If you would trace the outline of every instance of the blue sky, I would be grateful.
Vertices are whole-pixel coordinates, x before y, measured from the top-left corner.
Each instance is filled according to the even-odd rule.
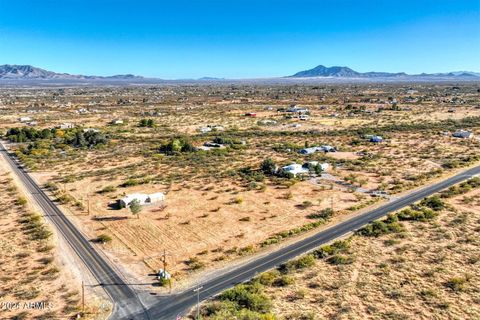
[[[170,79],[209,76],[237,78],[284,76],[321,64],[329,66],[336,65],[348,66],[358,71],[382,71],[415,73],[465,70],[480,71],[480,0],[467,1],[461,0],[356,0],[255,0],[203,0],[148,1],[144,0],[0,0],[0,64],[30,64],[54,71],[81,74],[108,75],[126,73]]]

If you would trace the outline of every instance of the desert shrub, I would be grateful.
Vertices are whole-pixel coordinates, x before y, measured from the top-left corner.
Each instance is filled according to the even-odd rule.
[[[318,259],[321,259],[326,258],[335,254],[344,253],[348,251],[350,244],[351,243],[347,240],[339,240],[330,245],[325,245],[314,251],[313,251],[312,255]]]
[[[236,305],[236,309],[244,308],[253,311],[263,313],[269,312],[272,306],[270,299],[265,295],[263,293],[263,288],[261,284],[255,282],[250,284],[242,284],[238,285],[233,288],[226,291],[219,296],[219,299],[225,301],[231,301]]]
[[[242,141],[241,140],[225,136],[217,136],[212,140],[213,142],[218,144],[234,146],[237,145],[241,145],[242,143]]]
[[[313,229],[325,223],[325,221],[324,220],[321,220],[310,223],[304,225],[290,230],[277,233],[271,236],[265,240],[260,244],[263,247],[280,242],[282,240],[287,238]]]
[[[317,213],[313,213],[308,215],[307,218],[312,219],[319,219],[328,220],[332,217],[334,213],[333,209],[329,208],[326,208]]]
[[[74,198],[70,195],[66,193],[61,193],[57,195],[57,201],[61,203],[62,204],[67,204],[74,201]]]
[[[95,240],[96,242],[103,243],[107,243],[112,241],[112,237],[106,234],[100,234]]]
[[[422,207],[418,209],[420,210],[414,210],[410,208],[406,209],[403,210],[398,213],[397,214],[398,219],[402,221],[410,221],[408,220],[417,221],[425,221],[430,220],[436,217],[438,214],[437,212],[429,208]]]
[[[328,257],[326,261],[331,264],[336,265],[350,264],[353,262],[353,258],[351,256],[347,256],[342,254],[335,254],[334,256]]]
[[[25,206],[27,203],[27,199],[24,197],[18,197],[16,201],[16,204],[21,206]]]
[[[244,255],[251,254],[255,252],[255,249],[253,245],[250,245],[239,249],[237,253],[240,255]]]
[[[158,284],[163,287],[166,287],[171,285],[172,281],[171,277],[170,279],[161,278],[158,280]]]
[[[262,285],[269,286],[273,285],[274,281],[280,276],[280,272],[277,270],[273,270],[262,273],[254,280],[260,282]]]
[[[46,265],[52,263],[54,259],[53,257],[42,257],[44,258],[40,258],[38,261],[41,263]]]
[[[439,211],[445,208],[445,204],[444,203],[440,198],[439,196],[435,195],[424,199],[420,202],[420,205],[428,207],[436,211]]]
[[[186,137],[176,137],[178,138],[173,138],[168,141],[160,146],[159,151],[162,153],[169,155],[179,154],[180,153],[191,152],[195,151],[195,149],[190,141],[190,139]]]
[[[466,277],[453,277],[451,278],[445,282],[445,286],[450,289],[456,292],[463,291],[467,282],[468,282],[468,278]]]
[[[302,204],[298,205],[299,208],[306,209],[314,205],[313,204],[311,201],[303,201]]]
[[[277,170],[277,166],[275,162],[270,158],[268,158],[264,160],[263,161],[260,165],[260,169],[264,174],[269,175],[273,175],[275,174]]]
[[[235,197],[237,198],[233,199],[233,203],[238,204],[244,203],[243,202],[243,198],[239,197]]]
[[[287,263],[281,265],[279,268],[280,271],[285,273],[310,267],[314,265],[315,263],[315,257],[311,254],[307,254],[297,259],[288,261]]]
[[[116,191],[116,188],[113,186],[107,186],[105,187],[97,192],[97,193],[102,194]]]
[[[149,127],[151,128],[155,126],[155,123],[153,119],[145,119],[145,118],[140,120],[138,126],[141,127]]]
[[[403,231],[404,227],[398,222],[398,217],[395,215],[389,215],[386,219],[382,221],[375,221],[371,223],[357,231],[357,234],[364,236],[371,237],[378,237],[385,234],[393,233],[397,233]]]
[[[274,286],[279,287],[285,287],[290,285],[294,283],[294,278],[287,275],[281,275],[281,276],[276,278],[273,283]]]
[[[265,177],[264,173],[262,171],[254,170],[250,167],[243,167],[245,168],[240,168],[238,171],[239,176],[248,181],[256,182],[260,182],[264,181]]]
[[[441,192],[440,195],[441,198],[449,198],[458,195],[466,193],[472,189],[480,187],[480,177],[475,177],[454,186],[452,186],[446,190]]]
[[[45,240],[51,237],[52,236],[52,232],[46,227],[43,225],[40,226],[35,228],[30,231],[32,232],[29,232],[32,240]]]
[[[205,265],[199,258],[195,257],[192,257],[185,261],[185,263],[188,267],[189,265],[190,270],[197,270],[201,269],[205,267]]]
[[[58,190],[58,186],[54,183],[52,182],[49,182],[45,183],[44,187],[49,190],[52,191],[56,191]]]

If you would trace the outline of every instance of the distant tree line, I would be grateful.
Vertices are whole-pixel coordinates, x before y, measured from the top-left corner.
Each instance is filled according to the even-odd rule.
[[[54,140],[55,143],[62,144],[66,144],[78,148],[88,147],[90,148],[100,144],[106,144],[109,138],[103,133],[92,130],[84,131],[78,128],[74,129],[63,130],[55,128],[37,129],[28,127],[26,128],[11,128],[6,132],[5,136],[9,141],[14,143],[35,142],[39,140]]]

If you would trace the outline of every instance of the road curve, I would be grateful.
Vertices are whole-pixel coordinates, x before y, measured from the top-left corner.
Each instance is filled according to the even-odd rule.
[[[148,311],[143,305],[137,295],[112,268],[98,252],[93,248],[91,244],[77,229],[54,203],[36,183],[12,154],[7,151],[4,145],[0,142],[0,152],[11,166],[12,170],[20,179],[35,200],[42,209],[45,215],[51,221],[80,258],[107,293],[111,299],[114,305],[111,319],[143,319],[148,320],[156,318],[150,317]]]
[[[475,175],[480,174],[480,165],[462,172],[445,180],[419,190],[415,191],[404,196],[363,214],[356,216],[313,235],[259,258],[236,269],[221,275],[204,283],[199,284],[203,287],[200,293],[200,300],[204,300],[221,292],[239,283],[249,280],[259,273],[266,271],[298,256],[321,246],[326,243],[358,229],[372,221],[398,210],[425,197],[468,179]],[[196,304],[197,298],[196,294],[191,289],[182,293],[162,298],[159,302],[149,308],[149,312],[153,319],[164,320],[176,319],[176,316],[184,314],[188,309]]]

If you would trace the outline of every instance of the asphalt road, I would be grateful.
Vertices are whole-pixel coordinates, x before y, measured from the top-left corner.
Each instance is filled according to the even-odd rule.
[[[200,300],[204,300],[221,292],[239,283],[247,281],[259,273],[269,270],[300,255],[315,249],[326,243],[358,229],[372,221],[382,217],[389,213],[400,209],[423,198],[469,178],[476,174],[480,174],[480,165],[447,179],[404,196],[388,203],[378,208],[340,223],[281,249],[259,258],[232,271],[221,275],[200,285],[203,287],[200,292]],[[149,313],[154,319],[163,320],[167,320],[175,319],[177,315],[181,315],[197,303],[197,296],[193,289],[176,295],[162,298],[157,304],[149,307]]]
[[[48,217],[61,233],[109,295],[114,303],[114,311],[110,319],[116,320],[139,319],[166,320],[176,319],[177,315],[182,315],[197,303],[197,293],[191,289],[178,294],[150,299],[147,308],[143,305],[136,292],[127,285],[122,279],[96,251],[89,242],[73,225],[32,179],[12,155],[7,152],[1,143],[0,150],[12,167],[13,171],[17,174]],[[358,229],[372,221],[398,210],[425,197],[480,174],[480,166],[477,166],[440,182],[408,194],[384,205],[323,230],[311,236],[279,249],[223,274],[199,284],[202,288],[199,293],[200,301],[210,298],[235,285],[249,280],[260,273],[276,267],[300,255],[313,250],[326,243]]]
[[[43,210],[48,219],[56,226],[57,231],[61,233],[64,238],[70,245],[91,272],[98,282],[105,290],[114,303],[114,307],[111,319],[156,319],[149,316],[148,311],[143,305],[137,295],[110,266],[105,260],[92,246],[90,242],[84,237],[55,204],[36,183],[29,175],[12,154],[8,153],[3,144],[0,143],[0,152],[8,162],[16,174],[24,184],[38,204]],[[134,318],[128,315],[135,315]]]

